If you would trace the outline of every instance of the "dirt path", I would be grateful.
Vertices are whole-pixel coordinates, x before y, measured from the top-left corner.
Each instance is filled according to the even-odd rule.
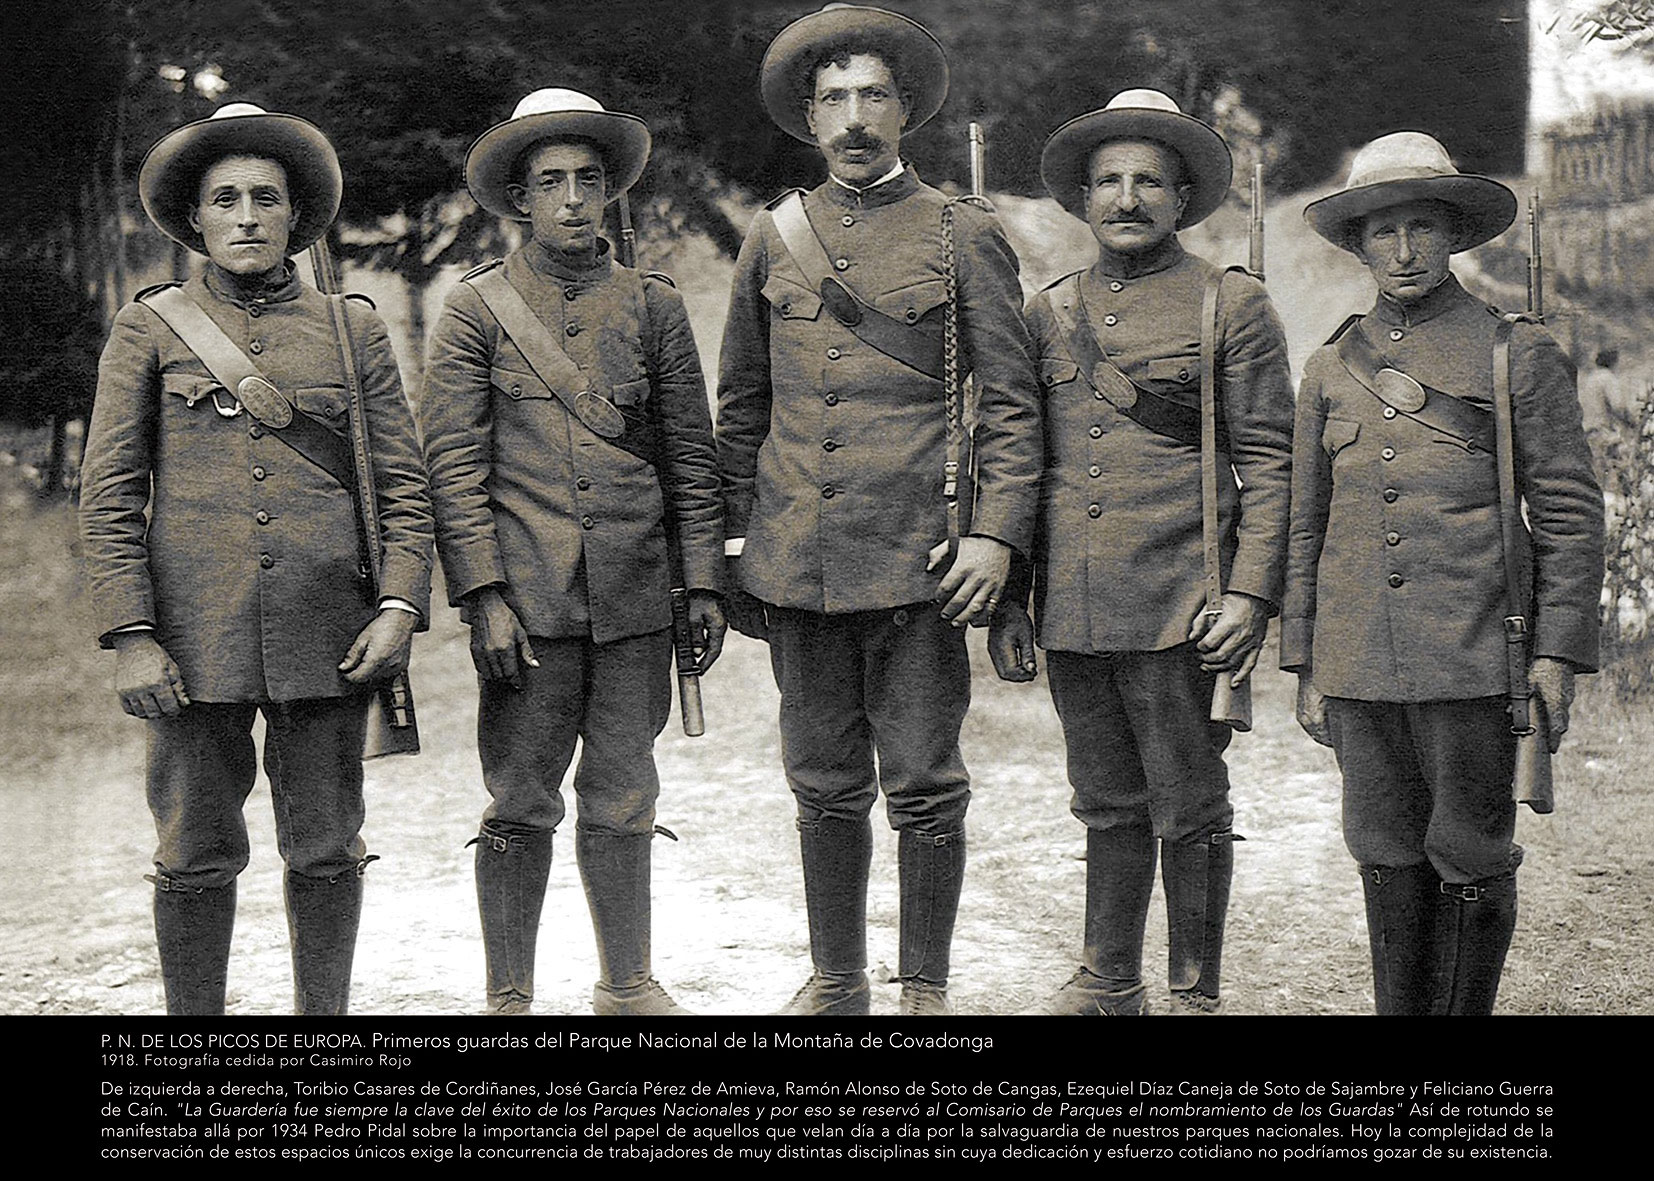
[[[0,573],[0,735],[4,857],[0,862],[0,1013],[158,1013],[163,1009],[145,882],[154,831],[142,798],[140,726],[120,714],[108,689],[109,663],[84,640],[89,628],[70,573],[68,513],[3,490],[0,542],[11,560]],[[709,736],[685,739],[674,716],[657,749],[664,789],[659,821],[681,838],[655,842],[656,974],[690,1007],[713,1013],[763,1013],[785,1001],[809,969],[791,801],[779,774],[774,688],[763,646],[736,636],[706,686]],[[382,858],[370,872],[353,995],[355,1013],[460,1014],[478,1007],[483,971],[467,842],[483,806],[474,739],[475,687],[463,633],[446,609],[415,649],[425,755],[368,765],[368,842]],[[1267,671],[1256,678],[1256,731],[1230,748],[1240,846],[1225,962],[1227,1010],[1235,1014],[1362,1013],[1371,1003],[1359,885],[1338,834],[1338,786],[1331,754],[1307,742],[1291,720],[1291,678]],[[1518,837],[1528,848],[1521,923],[1500,1003],[1502,1012],[1654,1012],[1641,976],[1651,950],[1654,862],[1649,839],[1650,717],[1602,708],[1590,698],[1557,766],[1561,811],[1546,820],[1523,814]],[[1044,684],[1011,687],[995,680],[974,632],[975,700],[963,743],[977,785],[970,818],[970,861],[954,956],[954,998],[963,1013],[1011,1012],[1067,978],[1077,951],[1083,887],[1083,830],[1068,814],[1058,726]],[[247,807],[255,855],[242,881],[228,1005],[236,1013],[282,1014],[291,1008],[286,934],[267,788],[261,781]],[[565,841],[553,867],[538,960],[542,1012],[585,1013],[597,967],[583,896]],[[895,839],[879,823],[869,908],[871,961],[894,967],[896,947]],[[1158,899],[1151,914],[1146,966],[1150,983],[1163,979],[1164,919]],[[875,1012],[894,1013],[895,985],[875,987]]]

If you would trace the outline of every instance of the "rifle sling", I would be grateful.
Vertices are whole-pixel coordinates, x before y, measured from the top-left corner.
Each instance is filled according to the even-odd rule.
[[[1203,290],[1200,333],[1200,399],[1199,432],[1201,464],[1202,547],[1205,600],[1207,615],[1221,613],[1223,592],[1218,511],[1218,435],[1216,351],[1218,304],[1223,271],[1208,279]]]
[[[570,413],[599,436],[613,442],[626,432],[625,417],[586,371],[564,352],[549,330],[504,275],[503,269],[497,267],[465,279],[477,292],[504,332],[517,346],[541,380]]]
[[[1493,347],[1493,414],[1495,426],[1502,550],[1506,589],[1506,616],[1504,622],[1509,705],[1512,732],[1521,735],[1531,732],[1531,687],[1528,674],[1529,640],[1526,599],[1523,592],[1518,549],[1519,531],[1523,528],[1515,481],[1510,339],[1514,323],[1523,318],[1517,314],[1502,317],[1496,329]]]
[[[833,264],[808,219],[800,192],[790,193],[770,212],[787,252],[833,317],[870,347],[934,379],[943,380],[945,374],[943,342],[911,325],[882,313],[835,275]]]
[[[1071,359],[1075,361],[1085,382],[1122,413],[1150,431],[1193,447],[1201,446],[1201,409],[1165,397],[1134,382],[1107,357],[1096,336],[1091,317],[1085,305],[1081,278],[1075,281],[1077,312],[1071,317],[1058,312],[1058,319]],[[1216,426],[1219,449],[1227,452],[1229,445],[1226,425],[1220,422]],[[1131,390],[1131,395],[1122,396],[1123,390]]]
[[[1359,317],[1351,317],[1333,338],[1336,354],[1350,376],[1375,397],[1401,414],[1433,430],[1490,453],[1495,449],[1495,443],[1488,412],[1459,397],[1418,383],[1391,364],[1378,352],[1359,324]],[[1422,395],[1422,405],[1411,404],[1388,393],[1381,373],[1387,370],[1400,376],[1403,385],[1416,388]]]
[[[208,369],[214,379],[237,399],[239,406],[282,442],[349,491],[356,486],[350,443],[324,424],[299,409],[267,379],[250,358],[223,331],[188,293],[178,287],[165,287],[139,297]]]

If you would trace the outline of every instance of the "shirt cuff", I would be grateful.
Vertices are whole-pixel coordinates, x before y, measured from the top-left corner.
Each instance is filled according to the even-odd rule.
[[[724,545],[724,554],[725,558],[742,556],[744,550],[745,536],[726,538]]]
[[[422,613],[416,606],[402,599],[393,597],[387,597],[380,600],[378,606],[379,610],[396,610],[409,613],[421,618]]]

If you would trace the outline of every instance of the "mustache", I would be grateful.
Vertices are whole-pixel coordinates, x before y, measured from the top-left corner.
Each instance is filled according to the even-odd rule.
[[[834,138],[829,145],[833,150],[880,149],[885,147],[885,141],[880,137],[864,131],[848,131]]]
[[[1104,219],[1106,224],[1152,224],[1152,218],[1140,213],[1117,213]]]

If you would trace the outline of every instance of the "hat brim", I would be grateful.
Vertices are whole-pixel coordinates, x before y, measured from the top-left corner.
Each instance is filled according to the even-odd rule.
[[[1418,200],[1439,200],[1455,209],[1462,219],[1462,235],[1453,252],[1465,251],[1493,239],[1506,230],[1515,220],[1518,204],[1515,194],[1506,186],[1488,177],[1463,174],[1393,179],[1347,189],[1312,202],[1304,210],[1304,218],[1319,235],[1343,249],[1353,251],[1352,230],[1363,219],[1378,210]]]
[[[604,158],[607,200],[613,201],[632,187],[642,175],[651,150],[652,137],[643,119],[622,112],[572,110],[545,112],[507,120],[482,133],[469,149],[464,169],[468,190],[481,207],[501,218],[520,221],[529,220],[510,199],[507,186],[520,182],[514,171],[524,152],[540,141],[563,138],[589,139],[600,145]]]
[[[1221,206],[1228,194],[1233,173],[1232,155],[1222,138],[1206,124],[1185,114],[1142,108],[1093,111],[1070,120],[1050,135],[1041,154],[1041,177],[1049,193],[1070,212],[1084,221],[1088,162],[1098,146],[1113,139],[1139,139],[1161,143],[1181,156],[1191,190],[1187,205],[1178,223],[1179,229],[1198,224]]]
[[[286,172],[290,198],[298,210],[298,219],[289,237],[288,254],[297,254],[322,237],[336,217],[342,197],[342,174],[336,153],[325,135],[312,123],[293,115],[269,113],[199,120],[172,131],[156,143],[146,155],[139,171],[139,194],[147,215],[165,234],[199,254],[207,254],[204,239],[189,223],[189,211],[198,204],[201,178],[210,165],[228,156],[239,155],[276,159]]]
[[[792,137],[814,145],[817,141],[809,129],[800,95],[812,90],[811,80],[805,77],[825,49],[848,40],[888,44],[901,70],[898,82],[909,98],[910,106],[903,133],[911,133],[934,117],[943,105],[949,88],[949,69],[943,45],[925,28],[907,17],[881,9],[859,6],[845,6],[809,14],[784,27],[769,46],[760,68],[760,85],[764,103],[773,121]]]

